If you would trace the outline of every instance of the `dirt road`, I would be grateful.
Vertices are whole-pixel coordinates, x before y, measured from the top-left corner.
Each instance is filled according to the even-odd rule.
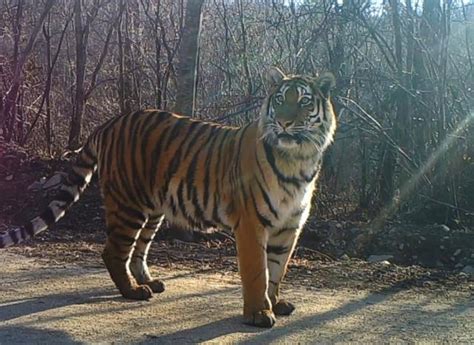
[[[154,272],[165,280],[167,290],[149,301],[127,301],[119,296],[105,270],[100,266],[69,264],[55,265],[18,255],[9,250],[0,252],[0,344],[25,343],[143,343],[178,344],[195,342],[228,343],[311,343],[404,341],[442,341],[474,343],[474,301],[469,294],[458,292],[440,294],[409,291],[378,293],[360,291],[317,289],[302,286],[293,287],[288,283],[284,288],[285,296],[297,305],[297,311],[291,317],[279,318],[278,323],[273,329],[265,330],[252,328],[241,323],[241,293],[238,277],[235,273],[221,274],[198,274],[186,270],[172,271],[155,268]]]

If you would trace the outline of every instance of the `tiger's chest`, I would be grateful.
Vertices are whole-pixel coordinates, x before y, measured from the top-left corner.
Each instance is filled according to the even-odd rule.
[[[296,227],[300,228],[308,218],[310,209],[311,201],[315,187],[315,182],[314,180],[303,185],[297,189],[293,189],[291,194],[288,194],[286,189],[281,188],[275,190],[272,195],[278,206],[277,216],[274,217],[273,228],[292,227]]]

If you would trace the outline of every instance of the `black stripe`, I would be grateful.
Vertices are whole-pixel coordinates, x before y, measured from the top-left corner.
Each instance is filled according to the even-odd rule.
[[[165,144],[165,147],[168,147],[171,143],[172,141],[176,140],[177,137],[179,137],[179,133],[184,126],[185,125],[185,121],[181,119],[177,119],[175,124],[173,126],[168,137],[168,139]]]
[[[265,191],[258,178],[256,180],[258,186],[260,190],[264,200],[267,205],[268,208],[277,220],[278,218],[278,214],[274,207],[273,206],[269,196],[268,195],[266,191]]]
[[[113,181],[111,184],[110,182],[105,185],[105,193],[113,198],[113,200],[117,202],[118,203],[125,203],[129,200],[128,196],[123,194],[121,189],[120,191]]]
[[[326,100],[321,100],[323,111],[323,118],[326,122],[327,118],[326,114],[327,110],[327,107]]]
[[[223,225],[223,222],[218,213],[218,209],[220,205],[220,184],[225,178],[225,174],[221,173],[223,168],[221,166],[222,160],[222,156],[223,152],[226,147],[225,141],[229,138],[228,134],[230,133],[228,129],[223,129],[224,133],[222,137],[217,145],[218,149],[217,158],[215,165],[214,175],[216,179],[215,183],[214,198],[214,203],[212,213],[212,217],[214,221],[217,224]]]
[[[195,142],[198,137],[204,134],[205,131],[209,129],[209,125],[205,123],[197,122],[192,121],[191,127],[192,126],[197,127],[199,124],[199,128],[196,132],[193,137],[189,139],[187,147],[183,157],[187,157],[189,154],[191,149],[195,147]],[[195,124],[197,125],[192,125]]]
[[[119,181],[119,185],[121,189],[125,189],[127,193],[127,197],[131,199],[133,204],[138,204],[138,202],[129,183],[129,178],[125,167],[127,166],[125,159],[125,150],[128,143],[125,139],[126,137],[126,131],[130,122],[133,117],[127,116],[123,120],[119,129],[119,136],[114,154],[116,155],[115,158],[117,162],[117,170],[116,170]]]
[[[183,216],[187,217],[187,214],[186,209],[184,203],[184,197],[183,193],[184,187],[184,182],[182,181],[181,180],[177,190],[178,204],[179,209],[180,209]]]
[[[268,185],[265,175],[265,174],[258,158],[258,154],[256,149],[255,152],[255,158],[259,172],[263,179],[265,185],[267,189],[269,188]]]
[[[184,149],[184,144],[188,139],[188,148],[191,147],[194,140],[199,134],[201,129],[205,129],[205,126],[202,126],[200,130],[198,130],[190,140],[190,136],[195,129],[200,123],[194,121],[189,125],[187,133],[183,135],[183,139],[178,146],[178,148],[174,154],[172,159],[166,172],[164,181],[163,182],[162,199],[165,198],[169,188],[171,178],[175,174],[179,167],[181,162],[182,157],[182,153]],[[186,156],[184,154],[183,158]]]
[[[106,142],[107,146],[103,149],[103,153],[101,156],[102,160],[106,162],[105,163],[104,165],[102,161],[101,163],[103,164],[99,164],[101,169],[111,169],[112,165],[112,160],[114,156],[115,148],[116,135],[115,131],[109,131],[111,132],[106,132],[105,135],[104,141]]]
[[[139,237],[139,241],[143,242],[146,245],[152,241],[153,239],[154,238],[149,238]]]
[[[220,197],[218,193],[215,193],[214,196],[214,206],[212,212],[212,217],[214,222],[218,225],[223,225],[223,222],[218,213],[218,209],[220,202],[219,203]],[[216,185],[220,182],[216,181]]]
[[[114,214],[117,219],[118,220],[129,229],[138,230],[142,228],[143,226],[143,224],[141,223],[135,222],[132,220],[130,220],[122,216],[122,214],[116,212]]]
[[[284,246],[279,246],[267,245],[266,251],[268,254],[273,253],[271,254],[281,255],[286,253],[289,251],[288,247]]]
[[[205,160],[205,175],[203,185],[204,190],[203,195],[203,205],[205,209],[207,209],[208,201],[209,203],[210,183],[209,184],[210,177],[210,168],[212,160],[213,154],[215,150],[213,146],[219,136],[220,135],[214,135],[209,143],[207,150],[207,154]],[[213,182],[217,184],[217,181]]]
[[[161,221],[160,220],[154,221],[147,220],[149,221],[146,224],[146,228],[149,229],[156,229],[161,223]]]
[[[85,162],[83,159],[79,158],[74,164],[75,167],[82,168],[90,170],[93,170],[95,166],[95,162],[89,163]]]
[[[138,142],[138,137],[143,138],[142,130],[145,125],[146,118],[142,117],[137,117],[138,113],[135,114],[134,122],[129,130],[131,138],[130,149],[131,172],[132,176],[130,178],[132,179],[132,183],[138,199],[145,205],[150,209],[154,206],[152,202],[149,197],[144,185],[144,177],[139,172],[143,170],[144,166],[142,166],[142,169],[138,170],[138,164],[137,160],[139,155],[137,140]]]
[[[206,218],[206,216],[199,202],[196,188],[193,188],[192,192],[192,196],[191,200],[195,209],[195,218],[200,222],[202,222],[205,227],[211,227],[216,225],[216,224]]]
[[[252,190],[250,190],[251,198],[253,203],[254,209],[258,219],[259,219],[260,223],[266,227],[272,227],[272,222],[269,220],[259,212],[254,194]]]
[[[134,237],[131,237],[127,235],[116,232],[113,232],[111,236],[116,239],[121,240],[119,241],[125,242],[126,245],[129,246],[133,245],[135,242],[136,241]]]
[[[49,207],[41,214],[40,218],[46,223],[48,227],[55,223],[56,220],[53,212],[51,208]]]
[[[298,230],[294,227],[286,227],[288,228],[283,228],[279,229],[275,235],[276,236],[278,236],[286,232],[288,232],[292,231],[296,232]]]
[[[94,162],[96,161],[96,157],[92,152],[89,147],[89,142],[82,148],[81,153],[85,155],[87,159]]]
[[[74,186],[83,187],[86,183],[84,176],[81,175],[71,169],[67,176],[67,180]]]
[[[208,142],[207,140],[203,140],[201,145],[194,151],[193,156],[188,168],[188,171],[186,175],[187,192],[189,197],[192,188],[193,188],[194,184],[196,168],[200,154],[201,154],[203,149],[206,145]],[[206,139],[214,134],[216,130],[216,127],[211,127],[211,131],[208,133],[206,133]]]
[[[177,214],[177,210],[176,203],[173,196],[170,196],[170,203],[169,201],[172,210],[173,216],[176,216]]]
[[[66,190],[62,189],[64,190],[60,190],[58,194],[55,199],[55,200],[65,202],[66,204],[64,208],[65,208],[74,202],[74,195],[71,194],[70,191]]]
[[[235,158],[235,166],[233,171],[231,171],[233,178],[233,180],[238,181],[238,184],[240,188],[238,189],[242,194],[242,196],[243,200],[247,200],[248,197],[245,189],[245,185],[242,180],[242,178],[245,174],[246,172],[242,170],[242,165],[240,159],[243,139],[244,139],[246,131],[249,129],[252,124],[253,123],[249,123],[246,127],[243,128],[237,147],[237,155]],[[237,174],[239,174],[240,178],[237,177]]]
[[[267,258],[268,261],[274,263],[278,265],[280,265],[280,261],[276,259],[272,258]]]
[[[300,181],[298,178],[294,177],[289,177],[280,172],[276,165],[275,159],[272,148],[268,143],[264,142],[263,145],[267,160],[271,167],[273,171],[279,180],[285,183],[291,184],[297,187],[298,188],[300,188]]]
[[[152,192],[154,192],[155,181],[156,179],[156,175],[158,171],[158,165],[160,161],[161,154],[163,151],[163,147],[162,143],[165,138],[166,134],[165,131],[169,128],[165,128],[160,134],[160,136],[153,149],[153,150],[150,155],[151,155],[151,163],[149,168],[149,172],[148,176],[150,177],[149,185]],[[142,150],[144,149],[142,146]],[[145,150],[146,152],[146,147]]]
[[[155,132],[158,127],[165,119],[169,118],[169,116],[165,116],[159,115],[163,113],[159,113],[153,112],[155,113],[150,113],[149,117],[153,118],[149,123],[147,119],[143,120],[146,121],[146,128],[142,135],[141,150],[141,156],[144,163],[144,171],[150,171],[150,167],[145,163],[148,162],[148,158],[154,158],[147,150],[147,146],[148,146],[151,134]],[[150,178],[153,182],[156,172],[156,171],[152,172]]]
[[[122,213],[126,215],[130,218],[136,219],[142,222],[143,223],[147,220],[145,216],[142,212],[131,207],[125,205],[121,203],[117,200],[115,200],[120,211]]]
[[[137,152],[136,152],[138,136],[140,133],[138,130],[139,125],[142,124],[139,117],[140,111],[138,111],[129,115],[127,124],[124,129],[124,132],[122,136],[123,140],[123,144],[121,148],[123,148],[121,165],[125,180],[128,184],[129,191],[133,194],[140,205],[145,205],[149,208],[153,208],[153,204],[147,196],[142,184],[140,182],[139,173],[137,169],[138,165],[136,161],[137,157]],[[125,151],[128,147],[128,156],[124,157]],[[125,130],[128,135],[128,138],[125,134]],[[130,162],[130,169],[127,168],[129,164]],[[128,162],[124,162],[125,157]],[[128,140],[124,141],[126,137]]]

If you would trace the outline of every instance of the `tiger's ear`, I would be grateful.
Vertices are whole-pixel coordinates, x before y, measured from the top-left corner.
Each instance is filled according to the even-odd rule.
[[[336,82],[335,78],[333,74],[329,72],[324,72],[317,80],[317,85],[323,96],[327,98],[329,95],[331,89],[335,87]]]
[[[281,82],[282,79],[286,77],[284,73],[278,68],[274,66],[273,66],[266,71],[266,86],[268,90],[270,90]]]

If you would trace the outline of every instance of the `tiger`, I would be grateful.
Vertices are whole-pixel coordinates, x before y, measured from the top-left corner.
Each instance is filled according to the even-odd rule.
[[[92,133],[79,153],[56,197],[42,214],[21,226],[0,234],[0,247],[6,247],[23,241],[45,230],[59,220],[73,203],[77,201],[97,171],[105,212],[107,239],[101,256],[112,279],[124,299],[149,300],[153,294],[164,292],[164,282],[151,276],[147,263],[147,256],[153,239],[164,219],[181,226],[194,228],[215,227],[233,231],[237,252],[237,260],[242,286],[244,323],[260,327],[273,327],[277,316],[289,315],[296,309],[293,304],[280,297],[280,286],[303,226],[309,215],[312,197],[321,167],[323,154],[333,140],[336,128],[336,117],[330,98],[330,91],[334,86],[336,78],[328,71],[317,77],[301,75],[287,75],[273,66],[266,74],[267,95],[263,101],[258,118],[242,127],[234,127],[195,119],[161,110],[149,109],[115,117],[106,122]]]

